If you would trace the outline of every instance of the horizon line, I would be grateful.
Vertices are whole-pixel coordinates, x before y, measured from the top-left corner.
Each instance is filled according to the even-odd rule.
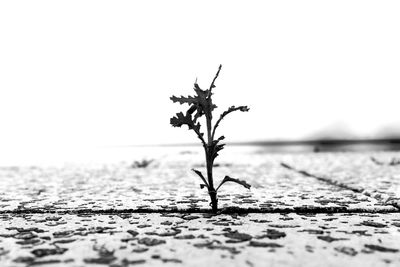
[[[227,145],[240,146],[293,146],[302,145],[309,146],[324,145],[328,146],[345,145],[356,145],[367,144],[371,145],[394,144],[400,144],[400,137],[398,138],[364,138],[360,139],[350,138],[329,138],[297,140],[267,140],[245,141],[240,141],[226,142]],[[177,143],[147,144],[119,145],[119,147],[169,147],[192,146],[201,146],[201,144],[193,142],[194,143]]]

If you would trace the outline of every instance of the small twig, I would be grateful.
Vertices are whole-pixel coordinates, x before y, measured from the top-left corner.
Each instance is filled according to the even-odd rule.
[[[212,90],[215,86],[214,84],[216,80],[219,75],[220,71],[222,67],[222,64],[220,64],[217,72],[210,86],[208,96],[209,98],[211,95]]]
[[[207,147],[206,143],[203,137],[199,131],[197,131],[194,127],[193,129],[197,135],[198,137],[201,141],[203,145],[203,147]]]
[[[208,189],[209,189],[209,185],[206,180],[202,173],[199,171],[195,169],[192,169],[192,171],[193,171],[202,179],[204,183],[207,188]]]
[[[215,135],[216,130],[220,123],[223,119],[224,117],[233,112],[238,110],[243,111],[247,111],[250,109],[246,106],[239,106],[237,107],[232,107],[230,108],[226,111],[221,114],[220,117],[215,124],[211,136],[213,140]]]
[[[378,165],[382,166],[386,165],[387,166],[395,166],[400,165],[400,159],[393,158],[387,163],[380,161],[374,157],[372,155],[370,158],[372,162],[373,162]]]

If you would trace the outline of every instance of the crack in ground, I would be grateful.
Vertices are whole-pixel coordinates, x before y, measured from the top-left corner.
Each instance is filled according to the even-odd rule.
[[[176,210],[172,209],[168,210],[162,209],[105,209],[98,210],[86,209],[64,210],[29,209],[22,209],[18,210],[6,210],[0,211],[0,215],[6,214],[13,215],[38,214],[57,214],[61,215],[68,214],[72,215],[87,214],[105,214],[105,215],[133,213],[134,214],[146,214],[157,213],[161,214],[174,213],[182,214],[205,213],[213,214],[212,213],[211,209],[180,209]],[[263,214],[286,213],[309,214],[329,214],[344,213],[348,214],[363,213],[368,213],[372,214],[377,213],[400,213],[400,208],[397,212],[390,209],[386,210],[356,209],[349,209],[345,207],[305,207],[283,208],[273,208],[267,209],[231,207],[233,208],[226,208],[219,210],[216,215],[223,214],[249,214],[254,213]]]
[[[394,200],[390,196],[375,192],[368,191],[368,190],[364,188],[356,187],[349,185],[333,179],[312,174],[304,170],[297,169],[283,162],[281,162],[281,166],[289,170],[296,172],[305,176],[310,177],[329,184],[335,186],[339,187],[343,189],[350,190],[356,193],[365,195],[365,196],[374,198],[375,199],[383,202],[383,204],[392,206],[393,207],[400,211],[400,204],[398,201]]]

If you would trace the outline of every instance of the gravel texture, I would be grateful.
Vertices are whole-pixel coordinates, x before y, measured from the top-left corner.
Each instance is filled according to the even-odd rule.
[[[350,264],[357,266],[400,266],[400,163],[400,153],[388,152],[366,153],[314,153],[270,154],[259,147],[226,149],[216,162],[214,175],[219,182],[225,175],[246,180],[253,187],[249,190],[236,184],[226,184],[219,192],[220,215],[210,214],[208,192],[199,188],[200,180],[190,169],[195,168],[205,173],[203,154],[200,148],[165,150],[150,158],[126,158],[125,161],[87,164],[81,163],[47,166],[40,165],[30,166],[0,167],[0,266],[89,266],[101,264],[107,266],[161,265],[204,266],[339,266]]]

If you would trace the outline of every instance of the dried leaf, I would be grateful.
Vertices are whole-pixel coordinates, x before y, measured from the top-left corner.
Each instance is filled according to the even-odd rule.
[[[224,183],[229,182],[233,182],[241,185],[248,189],[250,189],[251,185],[246,182],[246,181],[235,178],[232,178],[228,176],[225,176],[221,183],[220,184],[217,188],[216,190],[218,190]]]
[[[217,143],[218,142],[225,139],[225,136],[221,136],[217,139]]]
[[[197,132],[201,131],[200,130],[200,123],[195,123],[195,121],[193,120],[191,115],[189,114],[184,115],[182,112],[180,112],[176,114],[176,116],[171,118],[170,120],[170,124],[175,127],[180,127],[183,125],[187,125],[189,129],[193,129]]]
[[[225,139],[225,138],[223,135],[216,140],[213,141],[212,144],[209,148],[209,152],[212,157],[212,161],[214,161],[217,156],[219,155],[218,152],[222,150],[224,148],[225,144],[219,144],[219,141],[221,141]]]
[[[249,108],[246,106],[241,106],[235,107],[237,106],[232,106],[227,109],[229,110],[224,111],[221,115],[220,117],[224,117],[230,113],[236,111],[240,111],[245,112],[249,111]]]
[[[186,114],[185,116],[182,112],[180,112],[176,114],[176,116],[171,118],[170,121],[171,125],[175,127],[180,127],[183,125],[187,125],[189,128],[190,129],[194,128],[195,126],[194,122],[190,114]]]
[[[171,96],[170,99],[175,102],[182,104],[186,104],[191,105],[186,114],[192,114],[195,110],[196,112],[193,118],[194,123],[202,116],[205,115],[209,118],[212,118],[212,112],[217,106],[212,103],[211,94],[211,89],[207,90],[202,90],[199,86],[196,81],[194,84],[194,91],[196,92],[196,96],[190,96],[186,97],[182,96],[179,97],[175,96]]]
[[[204,114],[206,114],[206,116],[212,117],[212,112],[217,106],[212,103],[211,94],[210,95],[210,90],[202,90],[196,82],[194,85],[194,91],[196,92],[197,96],[197,105],[196,103],[197,109],[197,113],[195,117],[200,117]]]
[[[199,131],[201,126],[200,123],[197,122],[193,120],[191,114],[188,114],[188,112],[185,116],[182,112],[179,113],[177,113],[176,116],[171,118],[170,120],[170,124],[175,127],[180,127],[183,125],[187,125],[189,130],[194,130],[198,137],[201,141],[204,147],[206,145],[203,136],[205,135]]]
[[[206,186],[208,190],[209,186],[206,180],[201,172],[195,169],[192,169],[192,171],[193,171],[201,178],[204,183],[205,184],[200,184],[200,186],[202,189],[205,185]]]
[[[183,96],[179,97],[173,96],[169,98],[175,103],[177,102],[181,104],[185,104],[185,103],[190,105],[193,104],[197,104],[198,101],[196,97],[191,96],[185,97]]]

